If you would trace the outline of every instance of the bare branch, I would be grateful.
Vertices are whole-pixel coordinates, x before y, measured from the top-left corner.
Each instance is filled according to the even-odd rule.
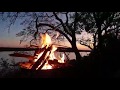
[[[79,43],[82,45],[86,46],[92,50],[93,49],[90,45]]]
[[[36,26],[38,27],[43,26],[47,26],[59,32],[60,33],[65,36],[70,43],[72,42],[70,38],[67,36],[67,34],[57,28],[52,25],[45,23],[40,23]]]
[[[76,27],[77,21],[77,12],[75,12],[75,16],[74,25],[74,30],[72,31],[76,31]]]
[[[55,12],[53,12],[53,13],[55,17],[61,24],[64,29],[65,32],[71,36],[72,36],[70,32],[69,33],[62,20],[62,19],[59,18]]]
[[[46,17],[50,18],[54,16],[55,15],[51,15],[51,16],[46,13]]]
[[[36,24],[35,28],[36,26],[36,32],[34,34],[35,40],[36,38],[37,33],[38,35],[38,26],[37,28],[38,17],[37,17],[35,22]]]
[[[107,22],[107,21],[106,19],[106,23],[107,24],[103,23],[105,27],[101,30],[103,31],[104,29],[106,34],[107,32],[107,30],[106,30],[110,25],[113,20],[114,16],[115,13],[114,12],[110,18],[112,20]]]
[[[69,26],[68,23],[68,12],[64,14],[66,14],[66,25]]]

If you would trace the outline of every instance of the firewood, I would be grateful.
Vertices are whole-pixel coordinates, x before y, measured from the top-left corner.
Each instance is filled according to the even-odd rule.
[[[31,69],[32,65],[33,65],[33,63],[27,62],[20,62],[19,64],[21,68],[30,69]]]
[[[47,59],[43,60],[43,61],[40,66],[39,68],[38,66],[38,70],[41,70],[43,66],[44,66],[48,59]]]
[[[36,70],[41,63],[42,61],[46,59],[46,54],[49,53],[47,52],[51,50],[51,46],[46,49],[45,50],[41,57],[38,59],[32,67],[31,69]]]
[[[54,64],[58,64],[59,63],[58,60],[54,59],[55,60],[48,60],[48,62],[50,65]]]
[[[38,68],[38,70],[41,70],[42,68],[48,60],[49,59],[49,55],[50,55],[52,51],[51,52],[52,46],[52,45],[49,47],[48,47],[50,51],[49,54],[46,58],[46,59],[43,60],[41,64]]]
[[[53,59],[55,60],[48,60],[48,64],[49,64],[54,68],[66,67],[64,66],[67,64],[63,63],[59,63],[57,59]]]
[[[37,50],[35,50],[34,56],[39,53],[43,52],[46,48],[46,46]]]

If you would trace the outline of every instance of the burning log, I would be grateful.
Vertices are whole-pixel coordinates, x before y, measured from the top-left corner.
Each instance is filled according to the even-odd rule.
[[[57,59],[53,59],[55,60],[48,60],[48,64],[49,64],[54,68],[60,68],[70,66],[69,64],[65,63],[59,63]]]
[[[60,63],[57,61],[59,60],[54,59],[55,60],[48,60],[48,63],[51,65]]]
[[[23,62],[19,63],[19,64],[21,68],[30,69],[34,63],[28,62]]]
[[[37,55],[35,54],[43,52],[46,48],[46,46],[42,48],[39,48],[37,51],[36,49],[34,55]]]
[[[49,52],[50,50],[49,55],[48,54],[45,60],[43,60],[43,62],[39,68],[37,69],[40,70],[41,70],[46,63],[47,62],[48,67],[49,65],[50,64],[46,61],[48,61],[50,57],[51,52],[53,56],[53,52],[58,48],[56,48],[52,45],[49,47],[48,48]],[[54,47],[54,48],[53,49],[53,47]]]
[[[43,66],[44,66],[48,59],[44,59],[46,60],[43,60],[43,62],[38,69],[39,70],[41,70]]]
[[[41,57],[38,59],[32,67],[31,69],[35,70],[39,68],[41,65],[43,66],[46,61],[46,54],[51,53],[49,51],[51,50],[51,46],[46,49],[45,50]],[[41,64],[43,60],[45,60],[43,64],[43,65]],[[42,68],[43,67],[41,67],[41,68]]]

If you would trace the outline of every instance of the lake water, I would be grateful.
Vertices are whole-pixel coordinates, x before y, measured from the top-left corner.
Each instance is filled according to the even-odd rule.
[[[7,65],[7,66],[8,67],[2,66],[2,62],[1,64],[2,60],[1,58],[3,58],[4,61],[7,61],[7,63],[12,64],[13,64],[13,61],[15,63],[28,61],[28,59],[20,57],[12,57],[8,55],[14,53],[14,51],[10,51],[8,52],[0,52],[0,77],[3,77],[9,74],[9,73],[14,74],[14,71],[18,70],[17,71],[21,68],[19,66],[15,66],[17,67]],[[69,55],[68,56],[70,60],[75,59],[75,57],[74,53],[69,53]],[[84,56],[90,53],[86,52],[88,53],[85,52],[81,52],[81,55]],[[67,52],[66,54],[68,54]],[[57,53],[57,55],[58,55],[58,54]],[[65,58],[66,60],[66,57]]]
[[[15,62],[16,63],[21,62],[28,61],[28,59],[21,57],[12,57],[8,55],[14,53],[13,51],[8,51],[10,52],[0,52],[0,58],[8,59],[8,62],[11,62],[13,59]],[[73,53],[66,53],[71,61],[71,59],[75,59],[75,54]],[[89,54],[89,52],[81,52],[79,53],[83,56],[85,56]],[[66,60],[66,57],[65,58]]]
[[[6,60],[7,58],[8,60],[7,61],[11,63],[14,59],[15,63],[27,61],[27,59],[25,58],[17,57],[13,57],[9,56],[9,54],[13,54],[15,52],[11,51],[9,52],[0,52],[0,58],[2,58]]]

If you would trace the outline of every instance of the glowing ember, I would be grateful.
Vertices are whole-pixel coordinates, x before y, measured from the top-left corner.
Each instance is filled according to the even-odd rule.
[[[42,68],[42,70],[48,69],[52,69],[52,66],[47,63],[45,63],[45,64]]]

